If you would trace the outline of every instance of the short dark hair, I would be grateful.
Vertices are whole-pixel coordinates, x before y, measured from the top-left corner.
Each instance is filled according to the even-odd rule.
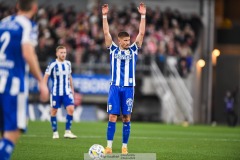
[[[61,45],[56,48],[56,52],[60,49],[66,49],[66,47]]]
[[[34,3],[37,3],[37,0],[17,0],[17,3],[19,8],[17,8],[23,11],[30,11],[32,7],[33,2]]]
[[[130,36],[127,32],[123,31],[122,31],[118,33],[118,38],[130,37]]]

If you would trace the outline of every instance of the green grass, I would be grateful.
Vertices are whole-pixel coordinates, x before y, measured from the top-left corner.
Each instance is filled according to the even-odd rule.
[[[157,153],[157,160],[240,160],[240,127],[232,128],[225,126],[215,126],[217,127],[193,125],[195,126],[184,127],[176,125],[165,125],[157,123],[132,123],[131,133],[128,147],[130,153]],[[16,146],[12,159],[13,160],[83,160],[83,153],[87,153],[90,146],[96,143],[106,146],[106,142],[105,138],[107,122],[92,122],[73,123],[72,130],[78,137],[77,139],[73,140],[63,138],[64,129],[65,123],[60,123],[58,124],[60,139],[54,140],[52,138],[52,134],[50,124],[49,122],[30,122],[29,125],[27,134],[23,135]],[[113,153],[120,153],[121,149],[121,140],[122,124],[118,123],[113,145]]]

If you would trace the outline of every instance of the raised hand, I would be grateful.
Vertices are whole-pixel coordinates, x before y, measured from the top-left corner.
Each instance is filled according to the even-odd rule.
[[[142,15],[145,15],[146,13],[146,7],[144,3],[142,1],[139,6],[140,7],[136,7],[138,8],[138,12]]]
[[[109,10],[108,5],[109,4],[104,4],[102,7],[102,15],[107,15]]]

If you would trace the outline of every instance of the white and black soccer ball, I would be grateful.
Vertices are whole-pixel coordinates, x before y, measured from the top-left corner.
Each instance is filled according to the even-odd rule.
[[[103,146],[98,144],[95,144],[91,146],[88,153],[89,153],[89,156],[94,160],[99,160],[104,158],[105,156],[105,150]]]

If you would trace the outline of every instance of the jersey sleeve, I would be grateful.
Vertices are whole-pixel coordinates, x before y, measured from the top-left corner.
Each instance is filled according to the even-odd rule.
[[[111,54],[113,50],[114,50],[118,47],[112,40],[112,44],[106,49],[109,49],[110,50],[110,54]]]
[[[23,17],[18,17],[17,22],[18,20],[18,22],[22,27],[22,35],[21,44],[29,43],[33,45],[35,47],[37,45],[38,31],[38,26],[34,23],[27,19]]]
[[[22,44],[26,43],[30,43],[35,47],[37,45],[38,29],[37,25],[33,25],[33,26],[28,27],[30,28],[26,27],[23,31],[22,40]]]
[[[7,22],[7,21],[11,20],[11,16],[8,16],[4,18],[1,20],[1,23]]]
[[[50,62],[46,69],[45,74],[50,75],[53,68],[53,64],[51,63]]]
[[[134,42],[130,47],[131,50],[134,51],[135,54],[138,54],[139,49],[136,43]]]

